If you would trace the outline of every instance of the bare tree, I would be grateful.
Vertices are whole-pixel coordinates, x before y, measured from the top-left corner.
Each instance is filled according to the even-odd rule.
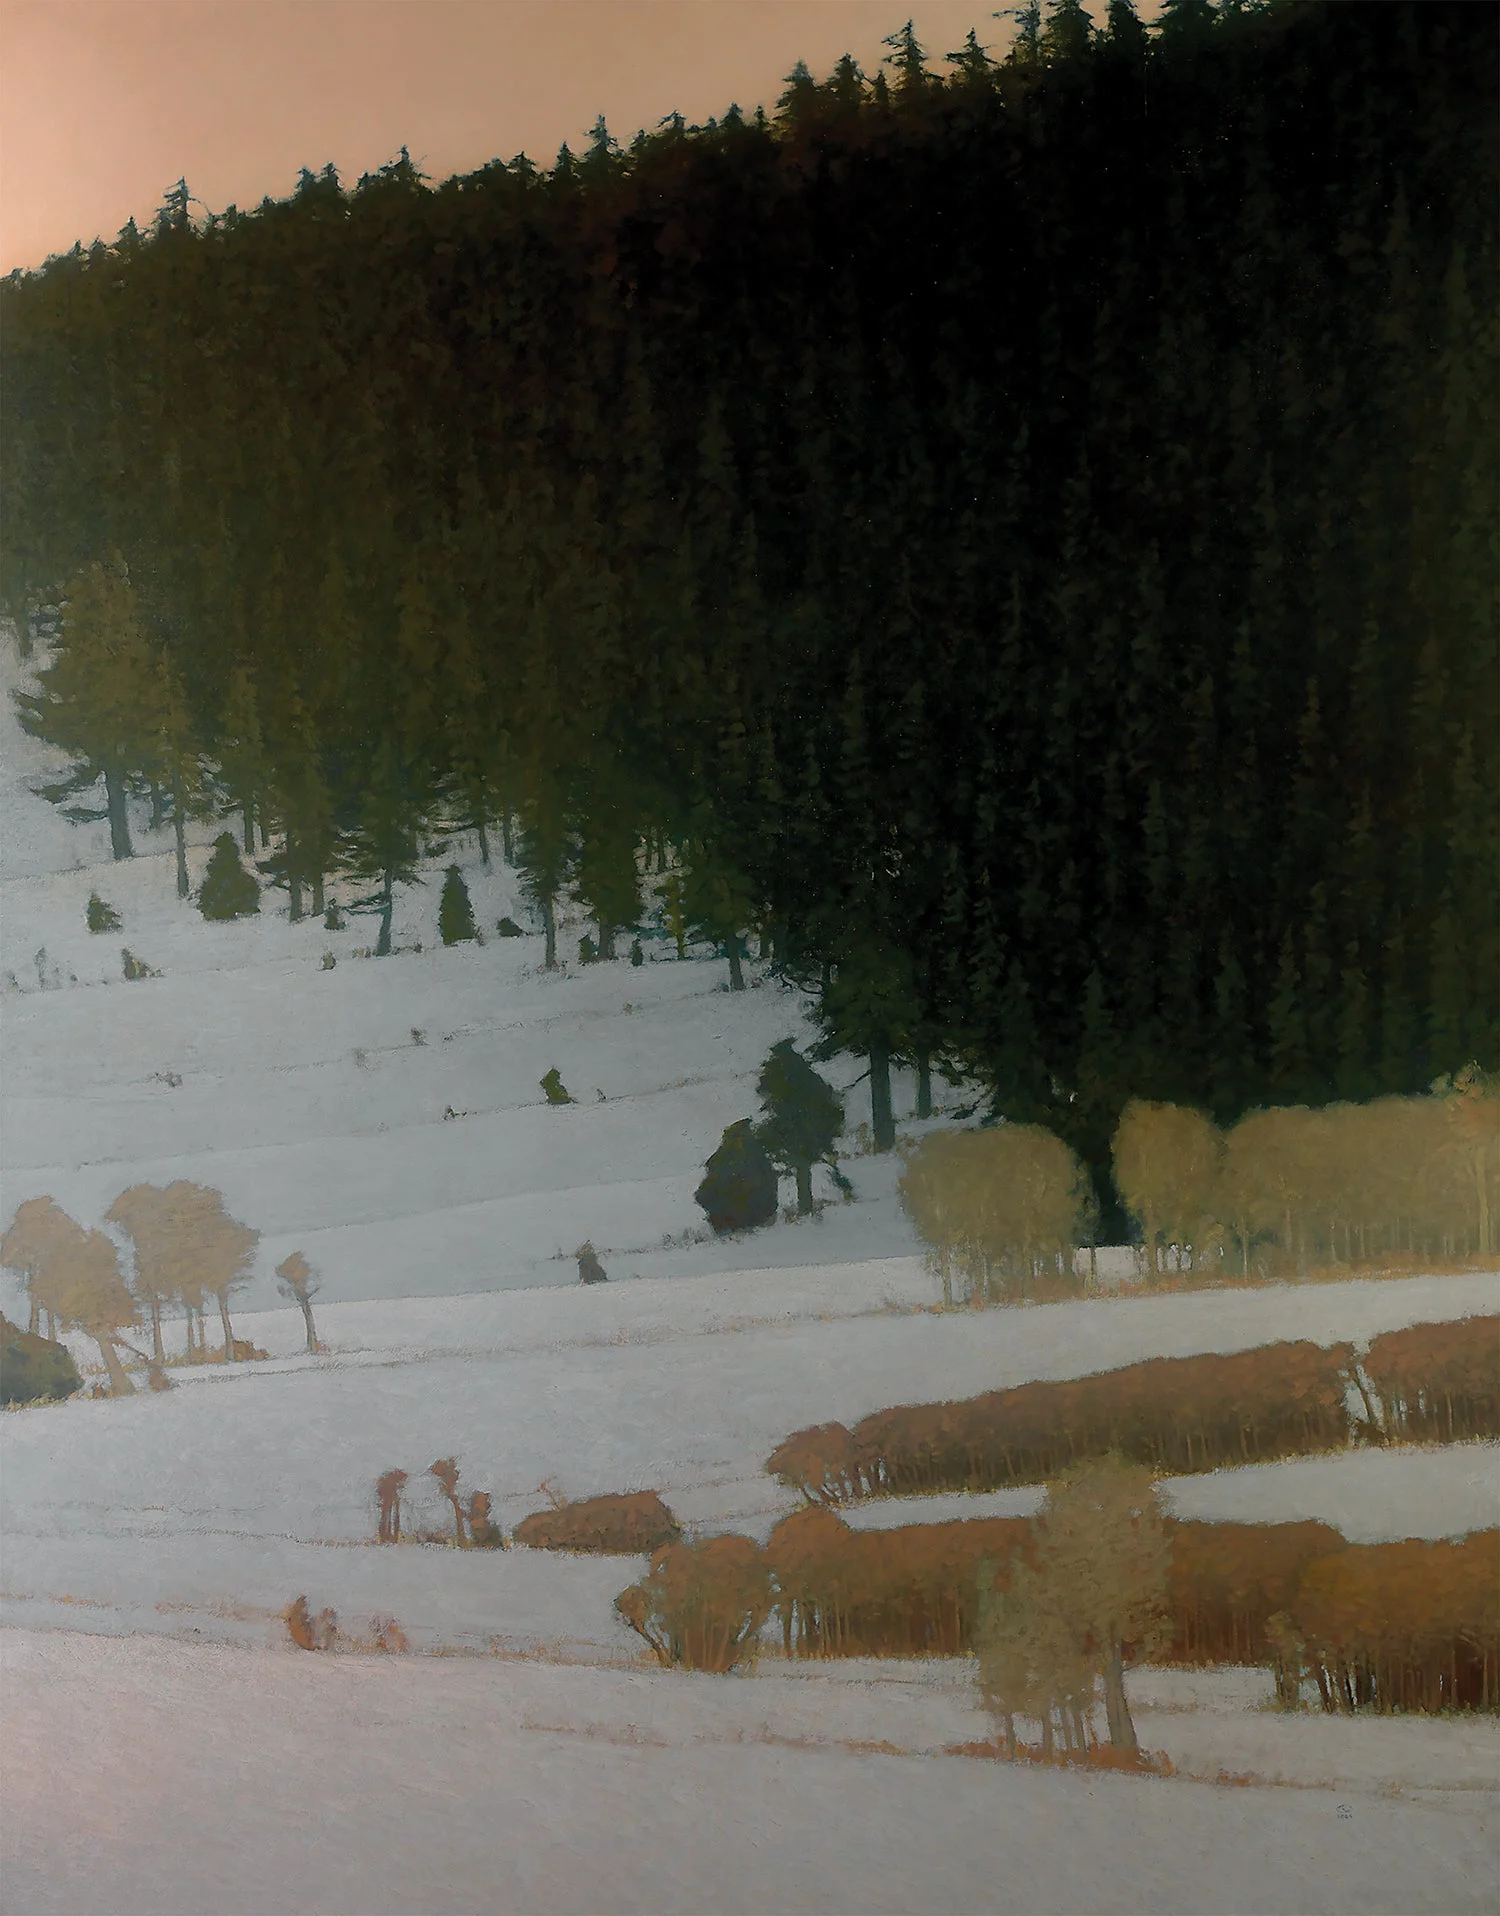
[[[455,1524],[455,1540],[458,1547],[465,1548],[468,1541],[465,1528],[465,1515],[457,1493],[459,1472],[455,1458],[438,1459],[430,1468],[429,1472],[438,1482],[453,1511]]]
[[[301,1251],[290,1254],[276,1269],[280,1293],[298,1304],[304,1317],[306,1333],[306,1349],[309,1354],[317,1354],[321,1348],[315,1329],[311,1300],[320,1287],[320,1283]]]
[[[400,1539],[401,1516],[400,1505],[401,1493],[408,1479],[406,1472],[397,1467],[382,1474],[376,1485],[379,1508],[379,1540],[383,1543],[398,1543]]]

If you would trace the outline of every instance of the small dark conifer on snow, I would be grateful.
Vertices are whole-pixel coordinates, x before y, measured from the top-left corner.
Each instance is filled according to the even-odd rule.
[[[695,1201],[703,1208],[715,1233],[722,1234],[756,1228],[775,1220],[778,1207],[778,1175],[757,1134],[753,1120],[744,1119],[730,1125],[724,1132],[719,1146],[706,1162],[704,1178],[695,1192]]]
[[[476,939],[477,928],[468,891],[457,864],[447,867],[440,904],[439,917],[439,929],[442,942],[445,946]]]
[[[100,897],[99,893],[95,892],[90,895],[87,908],[87,923],[90,933],[97,933],[117,930],[121,928],[121,921],[116,911]]]
[[[199,909],[206,920],[227,921],[239,916],[257,913],[259,909],[259,887],[253,876],[244,869],[232,834],[224,833],[217,838],[199,893]]]

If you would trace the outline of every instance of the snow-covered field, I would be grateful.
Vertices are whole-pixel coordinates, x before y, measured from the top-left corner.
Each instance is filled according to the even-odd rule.
[[[1346,1721],[1271,1713],[1257,1672],[1135,1675],[1142,1742],[1173,1757],[1178,1779],[1044,1773],[944,1753],[987,1734],[965,1663],[788,1666],[774,1655],[732,1680],[654,1670],[610,1606],[641,1563],[375,1544],[374,1477],[396,1464],[412,1473],[409,1525],[442,1526],[427,1464],[451,1454],[506,1527],[543,1503],[543,1480],[570,1495],[656,1487],[693,1531],[765,1531],[793,1502],[760,1468],[789,1429],[894,1403],[1291,1336],[1336,1340],[1500,1306],[1492,1275],[1104,1298],[1018,1310],[943,1314],[896,1199],[894,1161],[851,1156],[856,1202],[737,1241],[705,1241],[691,1193],[724,1124],[755,1112],[754,1077],[771,1042],[810,1033],[800,999],[770,982],[732,996],[711,957],[542,973],[537,938],[444,951],[434,936],[441,864],[461,860],[482,926],[523,912],[512,874],[457,843],[401,902],[391,960],[359,958],[374,926],[289,925],[275,893],[258,920],[212,927],[174,897],[170,845],[139,822],[140,859],[111,865],[103,827],[70,827],[25,786],[53,761],[16,731],[8,705],[0,718],[0,1220],[43,1191],[92,1225],[126,1185],[186,1178],[217,1186],[263,1242],[235,1327],[271,1353],[266,1363],[176,1371],[171,1393],[58,1405],[0,1417],[4,1910],[327,1915],[771,1911],[1456,1911],[1492,1908],[1500,1744],[1494,1723]],[[1168,1495],[1182,1515],[1333,1521],[1352,1539],[1453,1535],[1500,1521],[1499,1446],[1311,1458],[1175,1482]],[[279,1613],[300,1592],[358,1632],[376,1615],[399,1618],[419,1655],[309,1657],[288,1647]],[[320,1272],[322,1357],[305,1356],[300,1315],[276,1306],[273,1265],[299,1248]],[[1033,1506],[1023,1493],[868,1505],[850,1516],[866,1527]],[[613,1281],[580,1290],[570,1253],[589,1236]],[[121,933],[90,936],[83,908],[96,888],[123,916]],[[554,1065],[580,1102],[550,1109],[536,1081]],[[125,944],[163,976],[124,983]],[[849,1097],[850,1127],[869,1117],[862,1084]],[[1260,1779],[1243,1790],[1208,1786],[1221,1772]]]

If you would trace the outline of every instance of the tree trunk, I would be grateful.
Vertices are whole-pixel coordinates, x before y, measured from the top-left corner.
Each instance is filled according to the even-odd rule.
[[[319,1348],[310,1299],[304,1296],[299,1298],[299,1302],[305,1322],[306,1329],[307,1351],[311,1354],[317,1354]]]
[[[763,965],[773,961],[775,948],[774,931],[772,922],[768,921],[760,927],[758,945],[758,959]]]
[[[511,813],[507,809],[502,812],[500,820],[502,841],[502,856],[506,865],[513,868],[515,864],[515,850],[513,821]]]
[[[190,892],[190,882],[186,856],[184,808],[180,796],[174,793],[173,808],[173,820],[176,868],[176,894],[179,899],[186,899]]]
[[[260,848],[263,853],[270,849],[270,838],[268,826],[263,812],[259,812],[257,818],[260,840]]]
[[[381,895],[380,929],[374,954],[378,957],[390,955],[392,947],[391,930],[393,910],[393,874],[388,870],[384,873]]]
[[[931,1055],[924,1048],[916,1053],[917,1090],[914,1116],[919,1119],[931,1118],[932,1112]]]
[[[545,969],[557,969],[557,929],[553,898],[550,893],[541,899],[545,945],[544,957]]]
[[[300,877],[289,866],[288,873],[289,913],[289,922],[295,923],[301,921],[304,915],[302,885]]]
[[[601,919],[598,923],[599,943],[598,942],[599,957],[601,961],[613,961],[617,957],[615,946],[615,927]]]
[[[799,1162],[795,1167],[797,1206],[799,1215],[808,1215],[813,1211],[812,1168],[811,1164]]]
[[[871,1093],[872,1134],[876,1153],[887,1153],[895,1147],[895,1131],[892,1106],[890,1070],[890,1048],[887,1040],[883,1037],[873,1040],[869,1048],[869,1078]]]
[[[117,1349],[107,1332],[89,1331],[90,1335],[96,1343],[105,1362],[110,1379],[112,1396],[119,1397],[135,1393],[135,1388],[125,1371]]]
[[[233,1334],[227,1299],[227,1289],[217,1293],[224,1336],[224,1358],[227,1363],[235,1361]]]
[[[731,933],[726,942],[731,991],[742,992],[746,987],[738,933]]]
[[[1017,1739],[1014,1714],[1007,1710],[1003,1717],[1007,1757],[1013,1762],[1017,1759]]]
[[[482,869],[488,871],[491,867],[491,856],[488,835],[484,818],[481,813],[476,819],[475,827],[477,843],[481,858]]]
[[[311,907],[314,914],[321,917],[326,912],[326,904],[324,888],[324,874],[320,871],[314,874],[311,884]]]
[[[126,790],[123,776],[117,771],[106,769],[105,776],[107,806],[113,860],[120,861],[133,857],[133,847],[130,836]]]
[[[164,794],[158,783],[154,779],[149,782],[149,793],[151,810],[150,817],[150,829],[154,832],[160,829],[165,817]]]
[[[34,1293],[29,1299],[29,1334],[34,1336],[40,1334],[41,1307]]]
[[[255,834],[253,801],[246,799],[243,805],[243,825],[242,838],[244,854],[253,857],[255,852]]]
[[[161,1303],[159,1295],[153,1291],[150,1295],[150,1305],[154,1359],[159,1365],[165,1361],[165,1354],[162,1336],[161,1321]]]
[[[1118,1646],[1112,1646],[1103,1663],[1103,1679],[1107,1721],[1111,1744],[1116,1748],[1134,1751],[1138,1749],[1136,1734],[1125,1693],[1123,1663]]]

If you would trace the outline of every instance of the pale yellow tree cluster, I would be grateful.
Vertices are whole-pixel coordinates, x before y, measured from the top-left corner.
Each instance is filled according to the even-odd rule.
[[[85,1230],[47,1196],[23,1203],[0,1245],[0,1263],[23,1274],[30,1295],[33,1325],[45,1311],[53,1328],[82,1332],[97,1344],[116,1396],[131,1394],[133,1389],[117,1347],[123,1332],[139,1322],[138,1308],[120,1268],[116,1245],[101,1231]]]
[[[1016,1755],[1016,1717],[1032,1718],[1041,1725],[1043,1754],[1053,1754],[1057,1730],[1071,1751],[1087,1747],[1087,1720],[1098,1686],[1102,1690],[1110,1742],[1118,1749],[1135,1750],[1138,1743],[1124,1687],[1127,1659],[1161,1645],[1168,1630],[1170,1544],[1160,1515],[1152,1472],[1108,1458],[1081,1466],[1054,1484],[1035,1527],[1032,1550],[1016,1553],[1006,1583],[982,1589],[975,1643],[981,1698],[1004,1729],[1009,1755]]]
[[[1203,1114],[1181,1107],[1132,1101],[1123,1114],[1113,1142],[1115,1179],[1122,1198],[1141,1226],[1149,1271],[1164,1271],[1170,1253],[1187,1269],[1223,1264],[1245,1275],[1365,1262],[1393,1255],[1490,1258],[1496,1251],[1496,1221],[1500,1206],[1500,1098],[1476,1070],[1430,1096],[1386,1098],[1320,1107],[1276,1107],[1250,1114],[1223,1134]]]
[[[260,1234],[227,1215],[220,1192],[183,1181],[164,1187],[140,1185],[120,1194],[106,1218],[129,1236],[134,1253],[133,1283],[127,1280],[116,1243],[101,1230],[85,1230],[47,1196],[22,1203],[0,1245],[0,1262],[20,1275],[29,1295],[33,1330],[46,1314],[51,1329],[80,1331],[97,1342],[116,1396],[134,1390],[119,1354],[127,1331],[141,1323],[143,1310],[152,1328],[154,1362],[164,1362],[160,1315],[167,1304],[180,1305],[187,1317],[189,1358],[204,1355],[203,1317],[206,1297],[218,1299],[224,1338],[224,1361],[234,1361],[235,1347],[229,1308],[230,1292],[247,1279]]]
[[[1088,1234],[1092,1216],[1092,1195],[1087,1174],[1076,1154],[1057,1136],[1038,1126],[1005,1124],[988,1129],[934,1133],[908,1152],[899,1187],[905,1208],[928,1246],[949,1304],[959,1290],[977,1305],[1007,1296],[1025,1297],[1039,1289],[1073,1288],[1075,1251]]]

